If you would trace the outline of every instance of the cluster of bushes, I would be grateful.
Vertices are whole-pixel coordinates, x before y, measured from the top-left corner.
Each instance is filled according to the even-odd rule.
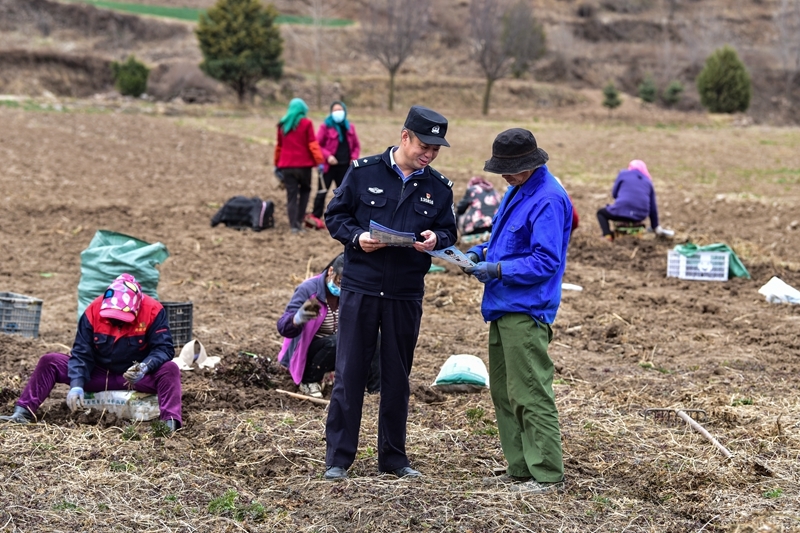
[[[750,77],[745,66],[734,49],[726,45],[712,53],[707,59],[704,68],[695,80],[702,105],[712,113],[728,113],[743,112],[747,110],[752,96],[752,86]],[[685,87],[679,80],[673,80],[660,93],[661,100],[668,108],[680,102]],[[638,85],[638,95],[643,102],[652,103],[656,102],[659,92],[653,77],[649,75]],[[619,93],[612,81],[603,88],[603,106],[608,108],[610,112],[621,104]]]

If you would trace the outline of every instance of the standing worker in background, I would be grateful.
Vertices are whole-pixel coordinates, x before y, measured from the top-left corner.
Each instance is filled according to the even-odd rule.
[[[277,128],[277,141],[274,154],[276,173],[280,174],[287,193],[287,212],[292,234],[303,231],[303,225],[311,189],[312,168],[323,165],[324,159],[315,135],[312,121],[306,117],[308,106],[301,98],[293,98],[286,113],[279,122]]]
[[[437,156],[441,146],[446,146],[447,120],[437,112],[421,106],[412,106],[402,129],[399,146],[389,147],[383,154],[355,160],[327,208],[325,219],[330,234],[345,245],[345,264],[341,283],[339,336],[336,363],[336,374],[326,426],[327,453],[325,480],[343,480],[356,457],[363,402],[363,394],[370,359],[375,351],[380,331],[380,354],[381,390],[378,427],[378,471],[401,477],[419,477],[421,473],[410,467],[405,447],[409,394],[409,378],[421,319],[425,275],[431,266],[431,257],[425,252],[445,248],[456,242],[456,224],[453,208],[452,182],[429,166]],[[370,237],[370,220],[397,231],[414,233],[416,240],[412,247],[388,246]]]
[[[564,272],[573,216],[571,202],[567,194],[545,165],[550,157],[537,144],[533,134],[527,130],[515,128],[500,133],[493,142],[491,159],[485,162],[484,171],[500,174],[510,186],[494,219],[494,226],[490,240],[471,248],[466,255],[478,265],[464,269],[485,285],[481,310],[484,318],[490,325],[488,345],[491,389],[502,449],[508,464],[506,474],[495,479],[509,485],[511,490],[538,493],[553,491],[561,485],[564,475],[559,421],[552,385],[555,367],[546,350],[553,336],[552,327],[561,300],[561,284]]]
[[[312,227],[325,228],[322,220],[327,192],[334,182],[339,187],[351,162],[360,156],[360,143],[354,126],[347,118],[347,110],[345,104],[340,101],[336,101],[331,104],[330,113],[317,132],[317,138],[325,160],[323,170],[324,174],[322,187],[318,191],[315,197],[309,223]]]
[[[72,412],[84,408],[84,392],[95,392],[130,389],[146,393],[157,394],[161,419],[172,433],[182,426],[180,369],[173,361],[174,349],[165,309],[158,301],[142,292],[140,285],[131,274],[122,274],[99,296],[87,307],[80,319],[71,354],[49,353],[42,356],[17,402],[13,415],[0,417],[0,420],[22,423],[33,422],[38,408],[49,395],[56,383],[70,384],[66,402]]]

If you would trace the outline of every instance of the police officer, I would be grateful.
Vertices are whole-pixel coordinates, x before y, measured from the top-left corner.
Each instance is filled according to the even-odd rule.
[[[356,456],[363,401],[363,394],[371,357],[380,341],[381,392],[378,427],[378,465],[380,472],[402,477],[419,477],[421,473],[410,467],[405,448],[409,393],[409,377],[420,326],[425,275],[432,264],[428,251],[445,248],[455,243],[457,230],[453,207],[452,182],[429,166],[437,156],[441,146],[450,146],[445,139],[448,123],[441,114],[421,106],[412,106],[407,116],[398,146],[390,147],[382,154],[354,160],[327,209],[324,220],[331,235],[345,245],[345,264],[341,284],[339,336],[337,349],[336,376],[326,427],[327,450],[325,480],[344,480]],[[370,220],[397,231],[413,233],[416,239],[412,247],[389,246],[369,236]]]

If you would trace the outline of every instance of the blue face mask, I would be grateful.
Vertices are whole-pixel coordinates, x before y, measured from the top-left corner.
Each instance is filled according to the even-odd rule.
[[[326,281],[326,285],[328,289],[331,294],[332,295],[336,297],[340,296],[341,288],[335,284],[332,279]]]
[[[340,123],[344,121],[345,117],[345,111],[341,110],[336,110],[331,112],[331,116],[334,121],[338,123]]]

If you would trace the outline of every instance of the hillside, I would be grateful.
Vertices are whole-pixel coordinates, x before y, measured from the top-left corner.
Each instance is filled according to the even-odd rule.
[[[549,51],[523,80],[503,80],[496,86],[492,109],[572,106],[586,100],[573,91],[597,91],[610,80],[631,97],[644,77],[651,73],[661,90],[673,79],[680,80],[687,89],[679,110],[701,111],[693,81],[710,51],[726,43],[734,45],[751,72],[755,91],[749,114],[754,121],[780,124],[800,121],[799,107],[791,105],[800,97],[800,77],[787,89],[780,59],[781,45],[775,20],[780,0],[664,0],[542,0],[534,3],[535,12],[545,28]],[[0,92],[37,95],[44,90],[63,96],[86,96],[99,91],[96,80],[80,62],[120,60],[133,53],[155,68],[154,81],[162,81],[168,70],[180,66],[170,79],[201,78],[194,67],[201,59],[191,24],[116,13],[82,5],[57,3],[50,0],[0,0]],[[430,31],[400,71],[398,99],[405,106],[404,87],[416,84],[431,85],[444,92],[443,100],[458,108],[471,108],[482,88],[482,75],[469,56],[469,0],[438,0],[434,3]],[[385,70],[358,48],[360,25],[322,30],[321,60],[325,103],[331,97],[346,97],[350,103],[367,107],[386,107]],[[280,103],[297,93],[315,103],[317,94],[308,79],[316,69],[309,26],[281,25],[285,43],[286,77],[281,84],[265,84],[260,91],[260,101]],[[365,13],[365,0],[342,0],[329,4],[328,16],[357,19]],[[230,100],[233,95],[206,79],[188,101]],[[139,0],[144,3],[178,7],[208,8],[212,0]],[[283,14],[308,14],[304,2],[279,0],[274,3]],[[155,97],[165,99],[186,95],[173,88],[163,90]],[[365,89],[364,78],[377,81]],[[110,91],[109,79],[99,83]]]

